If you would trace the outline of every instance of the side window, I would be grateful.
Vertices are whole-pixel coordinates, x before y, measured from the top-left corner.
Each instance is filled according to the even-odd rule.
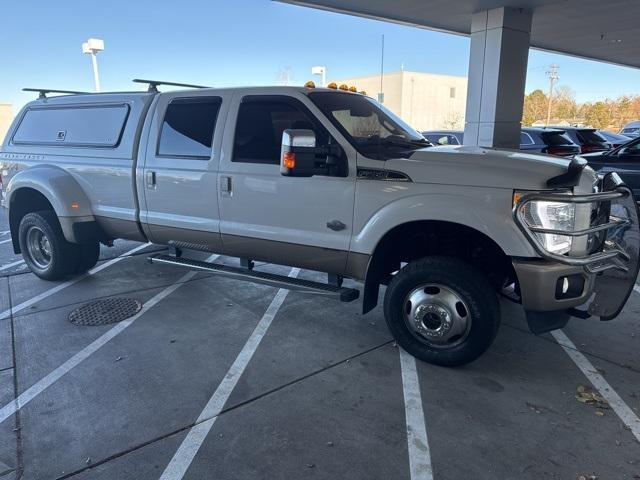
[[[204,159],[209,159],[211,155],[214,128],[221,103],[221,97],[193,97],[173,99],[167,107],[161,130],[157,152],[158,156],[182,157]]]
[[[523,145],[532,145],[535,143],[534,142],[531,136],[528,134],[524,132],[521,132],[520,137],[520,144]]]
[[[448,134],[437,139],[437,142],[441,145],[448,145],[452,143],[450,140],[450,136],[449,138]]]
[[[319,128],[314,120],[308,114],[291,102],[284,100],[259,99],[240,103],[235,134],[232,162],[241,162],[279,165],[280,161],[281,142],[283,131],[287,129],[309,129],[315,131],[317,145],[325,145],[328,141],[328,134]]]
[[[118,146],[129,112],[129,106],[125,104],[115,105],[104,104],[95,106],[87,105],[77,105],[52,107],[46,106],[29,108],[25,113],[12,139],[12,144],[45,145],[81,147],[114,148]]]

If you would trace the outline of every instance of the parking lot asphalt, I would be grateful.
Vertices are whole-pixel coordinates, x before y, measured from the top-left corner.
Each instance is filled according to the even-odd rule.
[[[620,480],[640,478],[640,287],[619,318],[611,322],[573,319],[561,334],[536,336],[529,333],[520,306],[502,301],[503,324],[493,347],[477,361],[462,368],[448,369],[417,362],[401,354],[388,333],[380,307],[363,317],[358,302],[344,304],[328,298],[146,263],[146,254],[161,247],[122,241],[102,250],[99,266],[87,276],[67,282],[43,282],[18,264],[2,269],[19,261],[8,242],[0,245],[0,395],[0,479],[299,479],[564,479],[591,478]],[[133,297],[145,305],[140,313],[123,322],[98,326],[80,326],[69,323],[68,314],[91,299],[113,297]],[[319,280],[322,274],[260,263],[257,269]],[[581,403],[593,393],[610,401]],[[212,261],[237,264],[237,259],[219,257]],[[2,216],[0,230],[9,230]]]

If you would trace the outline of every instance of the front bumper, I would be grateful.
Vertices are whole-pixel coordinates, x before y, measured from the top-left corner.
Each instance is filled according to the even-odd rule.
[[[526,310],[537,311],[544,311],[565,310],[584,304],[592,295],[595,283],[595,274],[588,273],[583,267],[566,265],[558,262],[539,260],[513,260],[513,265],[517,276],[520,289],[521,303]],[[564,279],[579,286],[568,294],[561,292]]]
[[[640,264],[640,235],[638,207],[630,190],[615,173],[610,173],[601,179],[597,193],[578,195],[538,192],[525,195],[515,204],[513,212],[514,220],[535,249],[545,261],[514,260],[514,267],[518,276],[522,301],[529,318],[529,312],[536,312],[538,318],[541,312],[565,312],[569,309],[590,302],[584,314],[598,316],[602,320],[611,320],[620,313],[634,287]],[[564,202],[591,206],[591,221],[589,227],[570,231],[561,231],[529,226],[524,217],[523,206],[532,201]],[[588,248],[587,253],[580,255],[575,254],[559,255],[546,251],[536,234],[569,235],[575,239],[581,239]],[[559,282],[565,278],[577,280],[565,285],[567,293]]]

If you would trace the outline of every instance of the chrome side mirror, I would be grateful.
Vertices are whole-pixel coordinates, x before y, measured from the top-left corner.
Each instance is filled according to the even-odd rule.
[[[280,171],[282,175],[289,176],[302,176],[307,177],[322,173],[326,170],[326,162],[319,161],[315,156],[319,153],[316,147],[316,137],[314,131],[307,129],[288,129],[283,131],[280,162]]]

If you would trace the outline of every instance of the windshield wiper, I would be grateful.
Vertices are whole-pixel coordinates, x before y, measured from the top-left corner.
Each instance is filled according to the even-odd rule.
[[[431,146],[431,144],[428,140],[424,139],[408,139],[403,137],[397,136],[393,136],[381,137],[377,136],[371,137],[367,140],[367,143],[381,145],[390,145],[407,148],[421,148]]]

